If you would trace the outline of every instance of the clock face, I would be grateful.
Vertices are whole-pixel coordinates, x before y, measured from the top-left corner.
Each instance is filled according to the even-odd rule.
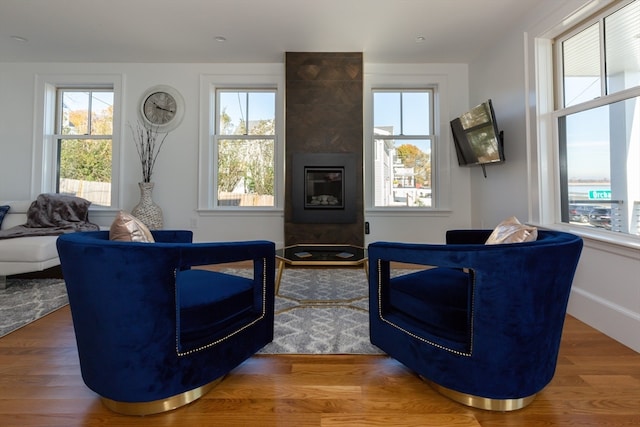
[[[153,125],[164,125],[172,121],[176,115],[178,106],[175,98],[170,93],[159,91],[150,94],[144,102],[143,107],[144,118]]]
[[[176,128],[181,122],[184,116],[185,110],[185,105],[183,97],[178,91],[171,87],[166,85],[157,85],[146,90],[140,98],[138,113],[143,124],[147,127],[152,127],[159,132],[168,132]]]

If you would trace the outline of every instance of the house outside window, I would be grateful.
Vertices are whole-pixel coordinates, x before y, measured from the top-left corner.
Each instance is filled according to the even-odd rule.
[[[216,90],[216,106],[215,133],[213,134],[216,196],[216,205],[220,207],[275,207],[275,201],[276,98],[276,91],[272,89],[239,89],[225,88]]]
[[[620,2],[555,40],[554,49],[557,90],[557,105],[554,113],[557,129],[559,157],[561,222],[575,225],[640,236],[640,4],[640,0]]]
[[[374,207],[432,208],[432,152],[435,138],[434,131],[434,96],[433,89],[373,89],[373,183]]]
[[[55,181],[53,190],[58,193],[72,195],[89,200],[95,206],[107,207],[111,206],[112,195],[113,131],[114,93],[113,88],[71,88],[59,87],[56,91],[56,121],[53,139]]]

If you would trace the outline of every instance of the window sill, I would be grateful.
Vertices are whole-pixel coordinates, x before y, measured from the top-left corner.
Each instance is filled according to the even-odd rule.
[[[241,208],[201,208],[196,210],[197,214],[201,216],[229,216],[231,215],[235,217],[282,217],[284,214],[284,210],[280,208],[256,207],[243,207]]]
[[[613,232],[578,226],[574,226],[567,224],[538,224],[532,223],[531,225],[544,229],[568,232],[582,237],[585,242],[585,246],[613,253],[635,259],[640,260],[640,237],[626,234]]]
[[[390,207],[386,208],[380,207],[375,208],[369,208],[365,210],[365,217],[385,217],[391,215],[401,217],[446,217],[451,215],[452,211],[448,209],[420,208],[422,207],[408,208],[402,208]]]

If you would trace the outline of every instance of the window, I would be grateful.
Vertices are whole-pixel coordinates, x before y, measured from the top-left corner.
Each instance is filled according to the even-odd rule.
[[[373,89],[373,177],[374,207],[432,207],[432,154],[434,142],[434,94],[432,89],[392,90]]]
[[[245,217],[280,217],[284,195],[284,145],[282,141],[284,121],[284,68],[282,64],[231,65],[223,74],[202,75],[200,79],[200,134],[198,168],[198,212],[202,215]]]
[[[102,217],[108,217],[110,209],[118,209],[120,197],[119,179],[120,173],[120,148],[122,76],[117,74],[93,74],[89,75],[75,74],[44,74],[36,76],[36,100],[35,129],[41,133],[34,133],[34,166],[32,170],[33,194],[58,192],[77,195],[91,201],[92,217],[97,222]]]
[[[640,234],[640,0],[621,2],[554,41],[558,90],[558,106],[554,114],[557,127],[560,168],[561,221],[565,223],[636,235]]]
[[[112,164],[113,154],[112,146],[114,93],[112,89],[66,88],[58,88],[56,92],[56,128],[54,137],[56,158],[55,165],[55,192],[69,194],[87,199],[95,205],[107,207],[111,205]]]
[[[275,185],[276,91],[271,89],[255,89],[247,90],[226,88],[216,90],[216,119],[214,141],[216,165],[217,206],[260,207],[275,207]]]

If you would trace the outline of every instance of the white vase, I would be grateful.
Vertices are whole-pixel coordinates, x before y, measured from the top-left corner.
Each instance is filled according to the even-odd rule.
[[[153,201],[152,196],[154,185],[152,182],[141,182],[138,183],[140,190],[140,202],[135,206],[131,212],[132,215],[139,219],[151,230],[163,229],[163,218],[162,209]]]

